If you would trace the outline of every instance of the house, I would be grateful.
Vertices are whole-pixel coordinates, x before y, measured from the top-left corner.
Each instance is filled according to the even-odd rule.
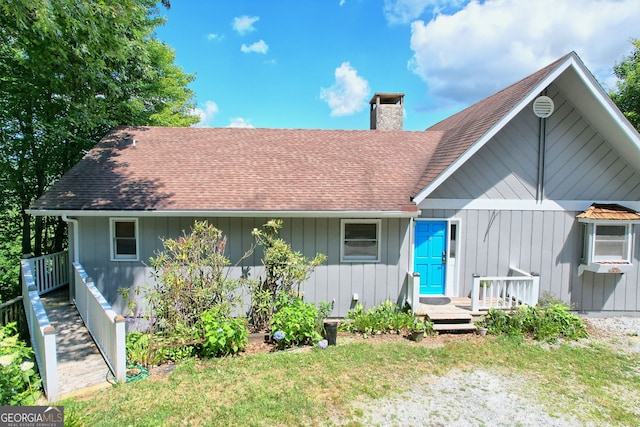
[[[640,313],[640,240],[637,236],[640,204],[640,135],[629,124],[575,53],[569,53],[541,70],[421,132],[402,131],[403,93],[377,93],[371,100],[371,129],[359,131],[276,129],[128,127],[113,130],[41,198],[34,202],[29,212],[35,215],[60,215],[69,223],[70,256],[81,264],[116,310],[125,310],[117,288],[143,285],[151,280],[146,261],[161,247],[161,237],[176,237],[196,219],[206,219],[226,233],[230,259],[238,259],[253,243],[251,231],[273,217],[285,220],[281,236],[309,257],[321,252],[329,257],[303,287],[308,301],[335,301],[334,315],[344,316],[356,300],[370,307],[386,299],[414,301],[409,294],[467,296],[478,293],[476,275],[487,277],[539,273],[539,294],[546,291],[586,312]],[[259,275],[262,270],[259,253],[245,260],[235,274]]]

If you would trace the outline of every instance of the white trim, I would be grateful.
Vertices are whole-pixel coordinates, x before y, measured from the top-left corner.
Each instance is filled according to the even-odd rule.
[[[594,203],[619,204],[640,212],[640,201],[608,201],[586,200],[546,200],[539,202],[533,200],[508,200],[486,199],[426,199],[419,205],[420,209],[453,209],[460,210],[464,209],[479,210],[499,210],[522,211],[583,211]]]
[[[528,94],[473,144],[435,179],[416,195],[413,200],[419,205],[438,187],[465,163],[508,123],[538,96],[540,92],[551,84],[555,80],[570,66],[575,64],[571,55],[564,62],[560,64],[532,89]]]
[[[382,221],[379,219],[341,219],[340,236],[340,262],[345,263],[379,263],[381,260],[381,229]],[[364,257],[360,258],[356,257],[349,258],[345,258],[344,250],[345,234],[345,224],[376,224],[376,235],[377,255],[376,259],[373,259]]]
[[[140,241],[139,234],[139,227],[138,218],[132,217],[110,217],[109,220],[110,229],[109,233],[110,249],[110,261],[139,261],[140,257],[140,250],[139,245]],[[134,224],[135,240],[136,252],[135,256],[125,255],[117,255],[115,252],[115,222],[133,222]]]
[[[301,217],[312,218],[416,218],[420,216],[420,211],[291,211],[287,210],[279,211],[275,210],[259,211],[232,210],[228,211],[204,210],[122,210],[118,211],[102,210],[65,210],[27,209],[26,214],[37,216],[57,216],[92,217],[213,217],[271,217],[296,218]]]

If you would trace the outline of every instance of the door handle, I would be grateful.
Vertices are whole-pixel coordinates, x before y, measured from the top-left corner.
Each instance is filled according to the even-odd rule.
[[[446,264],[446,251],[443,251],[442,254],[442,264]]]

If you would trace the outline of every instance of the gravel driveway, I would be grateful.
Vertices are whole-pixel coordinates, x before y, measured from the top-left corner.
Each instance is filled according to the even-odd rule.
[[[546,410],[527,395],[531,396],[530,385],[525,377],[481,369],[473,371],[454,370],[442,377],[425,377],[409,391],[388,398],[361,402],[354,405],[352,413],[359,414],[352,419],[368,426],[546,426],[581,426],[586,425],[571,416],[559,414],[549,415]],[[590,318],[586,320],[595,330],[603,331],[616,342],[616,347],[628,352],[640,352],[640,318],[620,317]]]

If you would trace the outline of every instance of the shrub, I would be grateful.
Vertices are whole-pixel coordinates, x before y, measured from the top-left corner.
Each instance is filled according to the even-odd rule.
[[[19,339],[15,323],[10,323],[5,326],[0,326],[0,406],[33,405],[41,393],[40,388],[41,381],[39,376],[36,371],[33,350],[27,346],[25,342]]]
[[[282,220],[269,220],[261,229],[254,229],[253,234],[258,245],[262,247],[264,251],[262,261],[265,271],[264,279],[252,281],[249,286],[249,290],[251,297],[251,307],[249,313],[250,320],[254,330],[260,330],[270,324],[270,319],[274,312],[278,297],[281,293],[285,294],[288,298],[299,297],[301,284],[308,279],[313,270],[327,259],[325,255],[317,253],[313,259],[308,259],[299,252],[293,250],[287,242],[277,237],[282,225]]]
[[[284,338],[278,341],[278,347],[283,348],[298,345],[313,345],[323,338],[316,328],[319,311],[313,304],[305,303],[300,297],[288,298],[285,294],[281,294],[276,306],[276,310],[271,319],[271,332],[274,334],[279,331],[284,334]]]
[[[489,333],[494,334],[503,334],[514,336],[531,335],[535,340],[548,341],[554,341],[560,338],[564,338],[574,340],[588,336],[585,326],[581,318],[571,312],[566,304],[557,301],[547,301],[541,306],[521,306],[510,312],[494,309],[490,309],[483,322],[486,326]]]
[[[245,318],[235,318],[227,316],[224,312],[217,308],[213,308],[204,312],[201,317],[200,321],[200,325],[204,338],[202,345],[202,355],[210,357],[232,355],[244,350],[248,344],[248,337],[247,322]]]
[[[397,305],[388,300],[383,303],[366,311],[364,309],[361,303],[358,303],[354,309],[350,310],[345,318],[348,321],[343,324],[342,329],[353,333],[372,334],[393,332],[397,332],[412,329],[415,323],[416,319],[413,313],[401,310]]]

